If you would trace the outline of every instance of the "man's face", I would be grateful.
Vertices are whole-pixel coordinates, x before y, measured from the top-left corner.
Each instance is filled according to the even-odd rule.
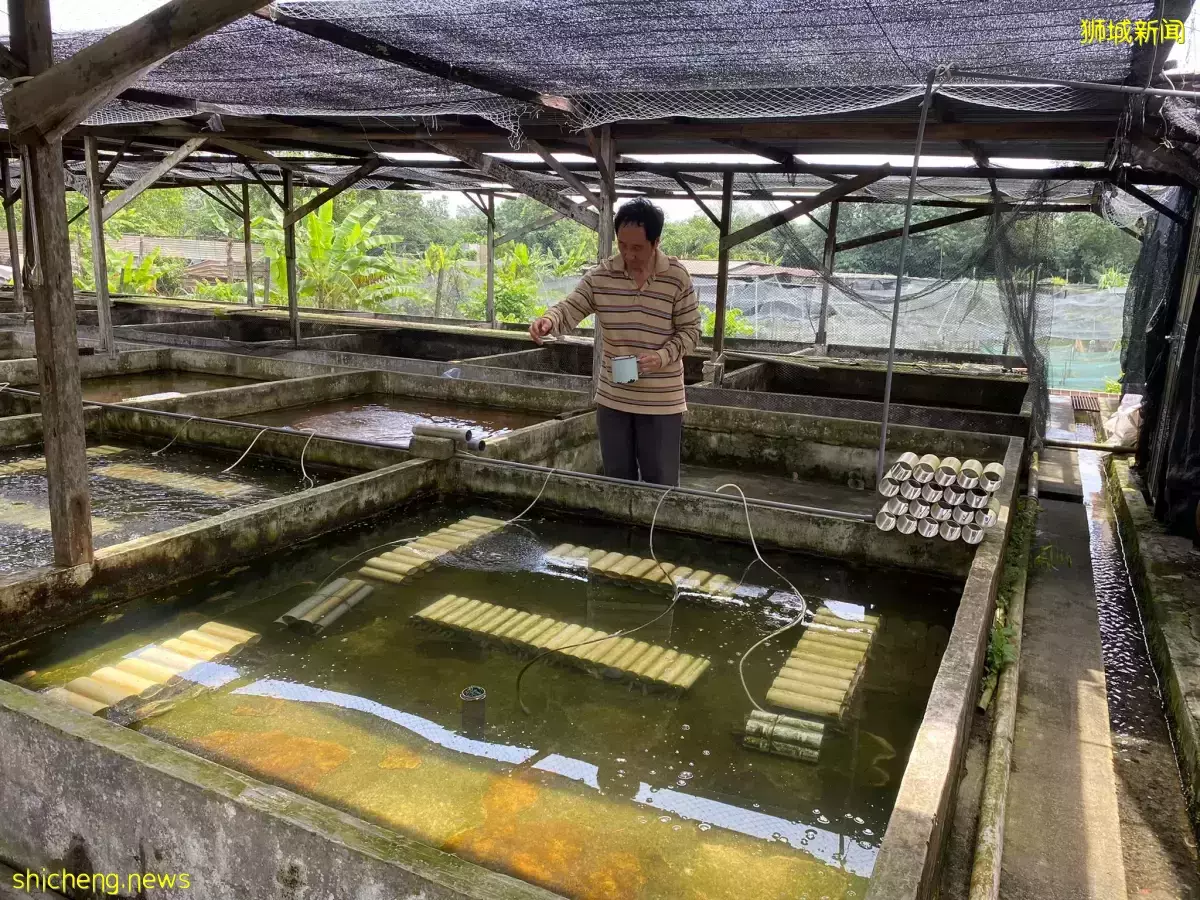
[[[616,234],[620,254],[627,268],[638,270],[645,270],[654,258],[657,242],[651,242],[647,237],[643,225],[626,223],[620,227]]]

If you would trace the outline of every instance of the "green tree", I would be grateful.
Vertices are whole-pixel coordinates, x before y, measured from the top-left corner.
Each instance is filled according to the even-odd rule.
[[[535,254],[523,243],[504,244],[498,256],[495,267],[494,302],[497,320],[507,322],[526,322],[545,312],[545,305],[539,303],[539,292],[541,281]],[[474,290],[466,307],[468,318],[486,319],[486,283]]]
[[[398,296],[412,296],[416,291],[416,272],[387,250],[402,242],[399,235],[378,234],[379,215],[371,215],[370,204],[360,204],[336,219],[333,204],[326,203],[299,223],[296,230],[296,252],[299,296],[322,308],[383,310],[388,300]],[[253,226],[263,240],[266,254],[271,260],[271,302],[286,302],[286,267],[283,252],[282,211],[275,210],[272,217],[256,219]]]
[[[455,244],[449,247],[434,242],[426,247],[422,262],[424,272],[434,279],[433,312],[434,317],[441,317],[443,313],[443,300],[451,290],[459,295],[465,277],[464,266],[460,244]]]

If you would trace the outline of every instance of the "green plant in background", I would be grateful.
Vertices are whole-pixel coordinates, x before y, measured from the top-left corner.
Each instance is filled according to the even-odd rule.
[[[244,302],[246,298],[246,282],[223,282],[219,281],[211,282],[204,280],[196,283],[193,289],[192,293],[196,298],[234,303]]]
[[[1104,393],[1117,395],[1121,394],[1123,389],[1122,384],[1124,374],[1123,372],[1115,379],[1105,377]]]
[[[157,248],[138,262],[132,252],[107,257],[109,292],[148,295],[158,293],[178,293],[182,286],[182,273],[187,264],[185,260],[161,259]],[[90,291],[95,290],[95,279],[90,265],[76,275],[74,281],[77,288]]]
[[[342,218],[335,220],[333,204],[327,203],[305,218],[296,233],[296,258],[299,298],[322,308],[384,310],[387,301],[397,297],[421,296],[417,286],[420,273],[387,250],[403,241],[400,236],[376,234],[380,216],[370,214],[372,205],[365,202],[350,209]],[[271,302],[286,302],[286,265],[283,253],[282,211],[275,210],[271,218],[257,218],[252,226],[262,238],[266,254],[271,260]]]
[[[433,315],[440,318],[443,313],[443,301],[449,291],[454,290],[456,294],[460,292],[464,274],[461,246],[457,243],[449,247],[436,243],[432,243],[426,248],[422,261],[424,272],[435,280],[433,299]]]
[[[1128,287],[1130,277],[1129,273],[1121,271],[1111,266],[1101,273],[1099,280],[1099,287],[1103,289],[1118,288],[1123,288]]]
[[[1070,568],[1072,564],[1072,557],[1051,543],[1039,548],[1034,557],[1033,565],[1034,571],[1056,571],[1063,566]]]
[[[545,311],[545,304],[538,304],[541,281],[536,255],[523,243],[507,244],[498,256],[495,267],[494,299],[497,320],[507,322],[523,322],[531,320]],[[486,318],[486,283],[474,289],[465,307],[468,318],[481,319]]]
[[[753,334],[754,330],[752,324],[745,320],[743,312],[739,309],[728,309],[725,316],[725,337],[735,337]],[[714,332],[716,316],[715,311],[702,307],[701,312],[702,336],[712,336]]]

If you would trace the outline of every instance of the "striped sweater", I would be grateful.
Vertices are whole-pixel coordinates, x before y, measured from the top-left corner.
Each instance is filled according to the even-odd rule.
[[[587,316],[596,312],[601,327],[604,363],[595,402],[618,411],[648,414],[676,414],[686,411],[682,357],[693,349],[699,340],[700,320],[697,296],[687,270],[675,259],[659,251],[656,256],[654,273],[640,290],[626,271],[619,253],[588,272],[570,295],[547,311],[555,335],[574,328]],[[625,384],[613,383],[611,361],[615,356],[642,355],[655,351],[664,365],[657,371],[639,374],[637,381]]]

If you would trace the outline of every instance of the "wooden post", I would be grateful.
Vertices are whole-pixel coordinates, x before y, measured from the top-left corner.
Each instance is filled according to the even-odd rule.
[[[713,346],[711,359],[714,369],[715,384],[719,387],[720,381],[719,365],[723,350],[725,315],[727,300],[729,260],[730,247],[725,240],[730,233],[732,218],[732,197],[734,176],[732,172],[726,172],[723,176],[720,234],[716,288]]]
[[[242,183],[242,192],[243,236],[244,246],[244,261],[246,280],[246,291],[247,303],[250,307],[255,305],[255,294],[253,270],[252,240],[249,199],[249,187],[248,183]]]
[[[828,280],[833,274],[836,249],[836,237],[840,204],[835,201],[830,205],[823,259],[823,274],[821,292],[821,303],[818,326],[815,341],[822,354],[826,354],[827,340],[827,319],[830,285]]]
[[[85,451],[85,437],[70,252],[65,202],[64,164],[61,141],[48,142],[36,136],[22,148],[27,172],[25,206],[30,209],[34,242],[25,255],[37,258],[28,283],[33,311],[40,384],[45,457],[47,461],[49,505],[55,565],[76,567],[92,560],[91,510]],[[36,75],[52,67],[52,56],[49,0],[9,0],[10,31],[14,54],[25,59],[30,74]]]
[[[233,285],[235,278],[235,274],[233,256],[233,242],[232,238],[226,238],[226,275],[228,284]]]
[[[615,182],[606,177],[602,177],[602,192],[600,200],[598,238],[598,260],[602,261],[613,255],[614,227]],[[599,385],[604,363],[603,340],[602,329],[598,314],[594,314],[593,336],[594,348],[593,354],[592,393],[594,399]],[[599,165],[602,172],[611,173],[615,171],[615,159],[614,144],[610,127],[606,125],[601,128],[599,143],[600,156]]]
[[[87,134],[84,139],[88,182],[88,215],[90,224],[100,349],[108,355],[116,352],[108,287],[108,273],[103,218],[104,195],[102,179],[100,172],[96,137]]]
[[[488,193],[487,202],[486,264],[486,318],[490,327],[495,328],[497,323],[496,319],[495,302],[495,200],[494,193]]]
[[[284,225],[284,243],[288,306],[292,337],[295,347],[300,345],[300,326],[298,306],[298,281],[296,263],[295,222]],[[285,223],[294,206],[293,171],[286,169],[282,173],[283,178]]]
[[[10,166],[7,152],[0,154],[0,178],[3,182],[3,197],[13,282],[13,295],[16,312],[25,312],[24,295],[24,283],[21,270],[20,250],[13,206],[10,200],[12,196],[10,181]]]

